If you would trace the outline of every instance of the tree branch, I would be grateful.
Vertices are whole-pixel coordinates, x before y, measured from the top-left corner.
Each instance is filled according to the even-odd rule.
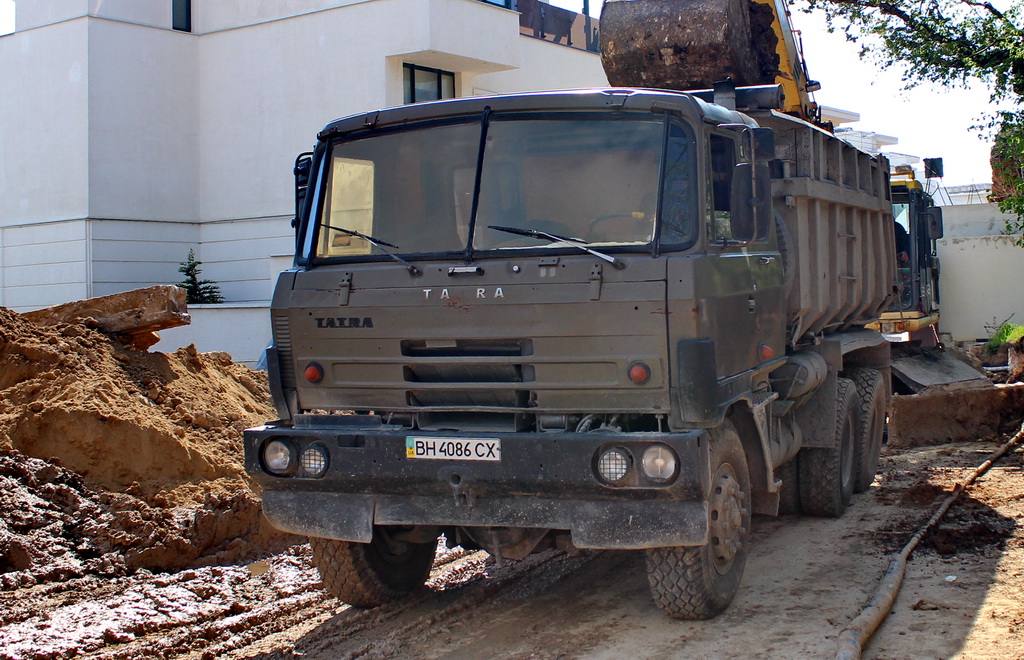
[[[961,3],[966,5],[985,9],[994,16],[1000,19],[1005,19],[1005,14],[996,8],[989,2],[981,2],[974,0],[960,0]]]

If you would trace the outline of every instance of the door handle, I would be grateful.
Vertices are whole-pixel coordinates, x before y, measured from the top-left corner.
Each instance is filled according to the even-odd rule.
[[[775,261],[775,257],[771,256],[760,256],[758,259],[758,263],[765,265],[773,263]]]

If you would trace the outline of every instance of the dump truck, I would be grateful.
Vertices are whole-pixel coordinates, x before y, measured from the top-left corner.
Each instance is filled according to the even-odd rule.
[[[295,165],[295,262],[278,278],[271,305],[273,340],[265,355],[278,420],[245,432],[245,468],[260,485],[265,516],[278,529],[308,537],[326,588],[352,606],[376,606],[420,587],[428,577],[438,542],[491,552],[498,562],[553,548],[643,551],[652,598],[672,617],[703,620],[723,612],[738,590],[750,543],[751,516],[799,508],[810,515],[839,516],[874,477],[890,392],[890,343],[870,325],[894,303],[897,260],[886,158],[863,153],[788,107],[782,85],[717,83],[709,88],[687,91],[619,87],[456,99],[377,110],[329,122]]]

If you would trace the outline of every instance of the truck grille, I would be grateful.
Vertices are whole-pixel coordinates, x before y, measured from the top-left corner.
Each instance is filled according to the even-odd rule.
[[[530,391],[504,389],[496,390],[450,389],[452,390],[430,390],[408,391],[406,395],[408,404],[417,407],[486,407],[525,408],[530,404]]]
[[[419,357],[504,357],[533,355],[532,341],[528,339],[456,339],[454,340],[402,340],[401,345],[402,356]]]
[[[403,370],[405,382],[434,383],[444,382],[449,383],[519,383],[533,380],[532,374],[534,370],[529,365],[513,364],[478,364],[465,363],[461,364],[430,364],[406,365]],[[528,373],[529,377],[523,376]]]
[[[535,379],[534,367],[516,360],[532,353],[532,341],[524,339],[461,339],[457,340],[409,340],[401,342],[402,356],[420,358],[403,366],[403,376],[406,383],[447,384],[445,388],[432,387],[406,390],[407,405],[417,407],[455,408],[460,407],[523,408],[530,406],[531,393],[520,385]]]

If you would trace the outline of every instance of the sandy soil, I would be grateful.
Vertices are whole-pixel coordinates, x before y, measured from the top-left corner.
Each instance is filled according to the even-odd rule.
[[[139,568],[170,570],[243,559],[289,544],[263,520],[258,495],[243,471],[241,459],[241,430],[273,417],[265,375],[234,364],[226,354],[199,354],[191,347],[169,354],[135,350],[81,322],[38,326],[0,307],[0,590],[90,575],[122,575]]]
[[[440,548],[427,588],[398,603],[370,610],[355,610],[324,594],[307,545],[271,532],[261,520],[258,495],[241,471],[240,429],[270,417],[265,380],[221,355],[202,355],[187,349],[169,355],[136,351],[82,324],[38,329],[0,308],[0,658],[498,658],[766,658],[833,657],[838,633],[868,601],[889,560],[929,515],[935,502],[980,463],[997,444],[978,440],[886,450],[876,483],[838,520],[788,516],[755,520],[751,554],[740,593],[728,612],[711,622],[680,622],[666,618],[649,599],[641,552],[549,552],[496,566],[486,553]],[[1010,453],[968,492],[914,555],[895,610],[865,650],[867,658],[1024,658],[1024,529],[1024,452]]]

